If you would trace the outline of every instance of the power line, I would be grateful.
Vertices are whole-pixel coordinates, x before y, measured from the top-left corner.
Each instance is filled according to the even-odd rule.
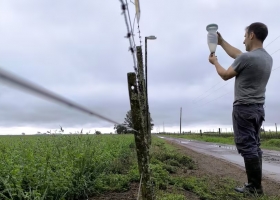
[[[46,89],[32,83],[6,71],[0,68],[0,79],[1,79],[9,83],[19,87],[21,88],[42,96],[51,100],[58,102],[67,106],[71,107],[88,114],[92,115],[109,122],[112,123],[129,128],[119,123],[102,115],[95,112],[75,103]],[[130,129],[134,131],[136,131],[134,129]]]
[[[203,106],[216,100],[223,97],[229,93],[232,91],[230,91],[222,95],[215,99],[209,101],[203,104],[202,104],[198,106]],[[274,71],[280,69],[280,65],[279,67],[271,69],[273,70],[271,71]],[[224,84],[224,86],[225,86],[225,85]],[[223,86],[222,85],[222,87],[223,87]]]
[[[271,56],[277,52],[280,51],[280,49],[277,50],[271,54],[270,53]]]
[[[231,91],[228,92],[216,98],[205,103],[201,105],[199,105],[199,107],[203,106],[212,102],[225,96],[231,92]]]
[[[204,95],[206,95],[204,94],[208,92],[217,85],[220,84],[221,81],[220,81],[218,82],[213,86],[207,90],[202,94],[196,97],[194,101],[193,102],[197,99]]]
[[[207,95],[195,102],[195,104],[200,101],[204,99],[214,93],[211,93]],[[224,87],[232,81],[228,81],[227,83],[213,91],[214,92]]]
[[[267,47],[275,41],[280,37],[280,35],[278,36],[274,39],[274,40],[264,47],[265,49]]]
[[[272,69],[272,71],[274,71],[280,68],[280,65],[279,67]]]

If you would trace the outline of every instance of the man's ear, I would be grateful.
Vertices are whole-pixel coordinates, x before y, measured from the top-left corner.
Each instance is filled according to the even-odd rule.
[[[250,40],[254,39],[255,35],[253,32],[250,32],[249,36]]]

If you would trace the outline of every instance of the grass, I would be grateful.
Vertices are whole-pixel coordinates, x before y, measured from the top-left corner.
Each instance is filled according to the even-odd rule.
[[[133,135],[46,135],[42,136],[2,136],[0,142],[0,199],[43,200],[86,199],[104,193],[129,191],[131,183],[135,182],[139,183],[140,179],[138,168]],[[180,154],[176,148],[165,143],[165,141],[157,137],[153,137],[151,151],[150,166],[154,185],[154,189],[157,199],[166,200],[179,200],[187,199],[185,194],[189,192],[201,199],[243,199],[242,195],[232,192],[232,189],[237,183],[230,179],[226,178],[203,176],[191,176],[186,173],[191,170],[196,171],[198,166],[194,163],[192,159],[186,155]]]
[[[168,134],[167,136],[169,137],[182,138],[195,140],[208,142],[225,144],[234,145],[235,145],[234,141],[234,137],[231,135],[208,135],[202,135],[202,136],[199,134]],[[263,149],[276,150],[280,151],[280,139],[265,139],[261,138],[261,146]]]

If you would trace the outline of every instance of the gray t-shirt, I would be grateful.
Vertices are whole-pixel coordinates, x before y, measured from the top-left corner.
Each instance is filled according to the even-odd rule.
[[[268,82],[270,76],[273,63],[272,57],[267,53],[265,49],[259,48],[252,51],[240,54],[235,60],[232,65],[233,69],[238,73],[235,79],[235,85],[234,100],[233,105],[246,104],[256,103],[260,103],[265,104],[265,98],[266,86]]]

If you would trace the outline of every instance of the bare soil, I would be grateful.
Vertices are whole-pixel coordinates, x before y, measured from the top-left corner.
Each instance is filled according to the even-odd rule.
[[[246,174],[244,169],[239,166],[233,164],[226,161],[215,158],[215,157],[198,153],[186,147],[170,141],[165,141],[170,144],[171,144],[177,148],[180,152],[185,154],[192,158],[197,164],[198,169],[193,170],[189,170],[180,172],[182,176],[186,176],[191,175],[198,177],[206,177],[213,178],[217,179],[217,177],[222,178],[228,177],[232,179],[238,181],[241,187],[247,180]],[[111,193],[103,194],[100,196],[91,198],[91,200],[123,200],[121,199],[129,200],[133,200],[137,199],[139,184],[137,183],[132,183],[129,191],[121,193]],[[280,200],[280,184],[268,179],[264,177],[262,182],[265,194],[269,196],[279,196]],[[195,200],[200,198],[193,193],[188,191],[183,191],[182,189],[182,194],[186,195],[186,199],[190,199]]]

